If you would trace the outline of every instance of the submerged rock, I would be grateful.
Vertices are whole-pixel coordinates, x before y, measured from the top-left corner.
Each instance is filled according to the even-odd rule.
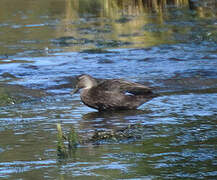
[[[145,132],[146,126],[141,124],[136,124],[132,125],[128,125],[127,127],[121,128],[117,130],[109,130],[111,131],[105,130],[95,131],[93,135],[86,140],[83,141],[83,143],[101,144],[106,143],[116,143],[133,141],[140,140],[142,139]]]
[[[134,125],[129,125],[125,127],[115,130],[114,129],[106,130],[100,129],[102,130],[97,130],[92,134],[84,133],[86,134],[81,134],[71,130],[64,135],[63,135],[61,131],[61,141],[63,141],[65,140],[69,142],[65,142],[69,144],[70,144],[69,141],[75,142],[76,142],[77,145],[98,144],[118,143],[129,142],[131,141],[142,140],[145,134],[150,127],[145,126],[147,125],[137,124],[132,124]],[[73,133],[73,135],[72,137],[76,136],[75,140],[70,140],[73,138],[69,138],[66,134],[70,134],[71,132],[72,131]],[[69,148],[71,147],[69,146],[68,146]]]
[[[33,99],[40,98],[47,95],[47,93],[41,90],[28,89],[28,88],[19,85],[15,85],[0,83],[0,106],[5,106],[7,105],[20,103],[33,100]]]
[[[12,74],[7,72],[4,73],[0,75],[4,78],[8,78],[15,79],[17,77]]]

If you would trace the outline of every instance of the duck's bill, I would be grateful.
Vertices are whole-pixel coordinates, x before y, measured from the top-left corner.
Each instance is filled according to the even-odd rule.
[[[71,96],[72,95],[78,92],[79,90],[79,88],[77,87],[71,92]]]

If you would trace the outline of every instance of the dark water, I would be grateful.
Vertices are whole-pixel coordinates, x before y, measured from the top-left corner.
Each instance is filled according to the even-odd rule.
[[[0,4],[0,92],[0,179],[70,179],[74,178],[81,179],[217,179],[217,51],[217,38],[216,1],[171,1],[158,3],[154,1],[138,1],[76,0],[18,1],[10,1],[2,0]],[[98,78],[121,78],[150,85],[163,96],[156,98],[140,107],[139,111],[108,113],[100,114],[82,104],[78,95],[72,97],[69,92],[74,88],[75,76],[83,73],[87,73]],[[90,134],[97,129],[109,130],[125,127],[131,124],[144,124],[144,130],[142,140],[99,145],[83,145],[71,153],[71,157],[63,159],[56,157],[57,136],[56,123],[60,123],[65,133],[73,126],[81,134]]]

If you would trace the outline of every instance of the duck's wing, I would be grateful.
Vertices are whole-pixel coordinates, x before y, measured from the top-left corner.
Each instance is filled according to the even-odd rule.
[[[130,82],[125,80],[119,79],[112,79],[110,80],[105,80],[98,84],[97,89],[100,90],[100,89],[106,91],[113,91],[123,93],[131,93],[136,95],[140,95],[152,93],[151,88],[147,86],[138,83]]]

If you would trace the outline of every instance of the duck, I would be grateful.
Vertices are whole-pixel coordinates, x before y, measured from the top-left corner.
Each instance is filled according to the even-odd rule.
[[[142,84],[128,81],[123,79],[104,79],[100,81],[92,76],[85,74],[78,76],[76,86],[71,93],[72,95],[76,93],[80,90],[80,97],[82,102],[87,106],[95,109],[99,111],[110,111],[127,110],[131,110],[136,109],[143,104],[153,98],[158,96],[157,94],[153,93],[151,88]]]

